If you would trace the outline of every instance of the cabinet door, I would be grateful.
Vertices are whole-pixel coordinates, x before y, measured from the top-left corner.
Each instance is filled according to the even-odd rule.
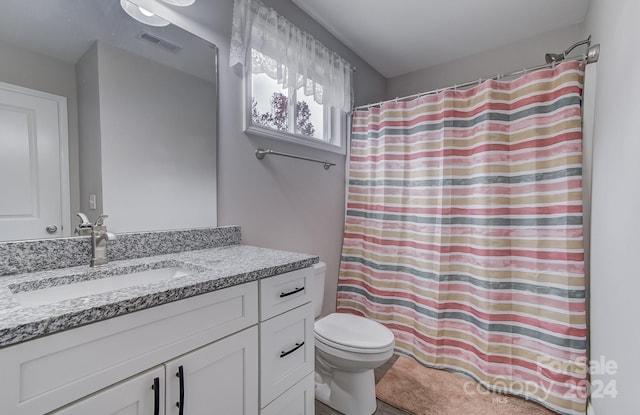
[[[258,330],[255,326],[241,332],[187,354],[166,364],[167,389],[166,394],[166,415],[198,415],[202,414],[253,415],[258,414]]]
[[[164,382],[165,374],[164,367],[159,367],[117,384],[52,413],[56,415],[154,415],[164,414]]]

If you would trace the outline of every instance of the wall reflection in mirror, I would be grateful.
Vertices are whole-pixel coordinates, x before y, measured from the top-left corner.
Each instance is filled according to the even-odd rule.
[[[126,232],[207,227],[216,225],[216,174],[217,52],[215,46],[173,25],[157,27],[142,24],[125,13],[118,0],[20,0],[0,3],[0,195],[0,241],[70,236],[80,222],[75,212],[84,212],[92,221],[102,213],[110,215],[105,223],[113,232]],[[176,12],[186,15],[198,13],[198,1]]]

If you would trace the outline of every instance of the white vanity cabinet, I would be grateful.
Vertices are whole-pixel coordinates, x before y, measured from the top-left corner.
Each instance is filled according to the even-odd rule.
[[[255,415],[258,411],[258,305],[257,282],[252,282],[169,303],[0,349],[0,414],[15,415],[42,415],[58,409],[58,414],[135,414],[156,415],[154,405],[155,391],[151,389],[159,369],[165,374],[159,378],[161,394],[166,388],[165,409],[157,414],[179,414],[175,404],[179,399],[179,383],[175,374],[182,365],[184,376],[184,406],[194,408],[184,414],[209,413],[195,408],[220,406],[220,413]],[[84,411],[85,406],[96,411]]]
[[[313,268],[305,268],[266,279],[260,281],[260,399],[261,415],[310,415],[314,413],[314,309],[312,303],[314,284]]]
[[[229,415],[310,415],[314,413],[314,343],[312,298],[313,294],[313,267],[298,270],[137,311],[0,349],[0,414],[23,415],[202,415],[211,413]],[[98,312],[109,312],[109,304]]]
[[[254,326],[250,328],[168,362],[160,367],[148,371],[122,382],[81,400],[53,413],[52,415],[85,415],[89,414],[118,415],[155,415],[204,414],[209,413],[224,414],[253,415],[257,413],[257,396],[258,392],[257,369],[258,329]]]

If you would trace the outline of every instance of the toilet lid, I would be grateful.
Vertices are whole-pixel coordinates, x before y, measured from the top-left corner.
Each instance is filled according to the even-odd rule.
[[[378,322],[356,315],[344,313],[333,313],[321,319],[315,323],[315,334],[333,343],[350,347],[365,349],[377,349],[386,347],[394,342],[394,335],[390,330]]]

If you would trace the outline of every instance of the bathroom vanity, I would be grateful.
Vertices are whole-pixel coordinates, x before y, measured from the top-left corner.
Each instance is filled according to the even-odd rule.
[[[313,273],[311,265],[319,260],[313,256],[234,244],[226,246],[113,261],[106,269],[92,269],[85,265],[0,276],[0,397],[0,413],[17,415],[55,413],[60,415],[101,414],[202,414],[207,413],[284,415],[292,413],[312,414],[314,403]]]

